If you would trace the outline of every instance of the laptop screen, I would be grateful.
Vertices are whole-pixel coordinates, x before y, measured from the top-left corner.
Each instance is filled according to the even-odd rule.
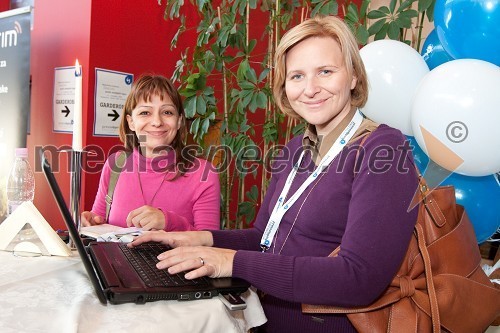
[[[43,172],[48,182],[52,192],[69,232],[71,238],[74,243],[97,295],[102,304],[107,304],[107,299],[93,266],[87,253],[84,245],[79,235],[79,233],[61,192],[60,188],[53,173],[50,165],[42,149],[40,151],[41,163],[43,170]]]

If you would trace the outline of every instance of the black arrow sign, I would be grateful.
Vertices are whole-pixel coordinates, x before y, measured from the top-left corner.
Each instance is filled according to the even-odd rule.
[[[112,117],[113,118],[112,121],[116,121],[119,117],[120,116],[118,112],[117,111],[113,109],[112,112],[114,113],[108,113],[108,117]]]
[[[70,112],[69,108],[67,107],[69,106],[65,106],[65,109],[61,110],[61,112],[65,114],[65,117],[69,117],[68,116]]]

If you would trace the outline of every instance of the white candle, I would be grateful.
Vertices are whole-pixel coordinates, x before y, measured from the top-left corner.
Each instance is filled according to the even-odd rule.
[[[82,89],[82,70],[79,64],[78,60],[76,60],[75,67],[75,94],[74,103],[73,126],[73,134],[72,149],[75,151],[82,151]]]

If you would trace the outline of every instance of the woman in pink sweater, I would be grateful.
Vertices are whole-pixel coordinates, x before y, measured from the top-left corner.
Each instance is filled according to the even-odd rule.
[[[219,229],[220,221],[220,187],[217,173],[213,171],[212,165],[206,161],[195,157],[185,150],[184,140],[187,130],[181,97],[169,79],[158,75],[145,75],[135,82],[125,104],[120,129],[120,138],[126,150],[110,155],[103,168],[97,193],[92,210],[83,212],[81,217],[83,226],[107,223],[124,227],[129,226],[141,227],[145,230],[153,229],[171,231]],[[116,159],[121,154],[127,154],[124,166],[120,173],[112,197],[112,204],[106,222],[106,200],[112,169],[117,167]]]

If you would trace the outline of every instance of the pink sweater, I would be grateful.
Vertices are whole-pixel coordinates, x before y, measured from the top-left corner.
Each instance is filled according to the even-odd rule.
[[[210,163],[201,159],[196,159],[194,167],[184,175],[172,181],[173,173],[169,171],[165,178],[165,173],[160,171],[151,164],[159,160],[142,157],[135,149],[133,153],[127,160],[126,164],[119,177],[115,189],[108,223],[119,226],[126,227],[126,218],[130,211],[146,204],[162,210],[166,219],[166,231],[201,230],[205,229],[216,230],[220,228],[220,186],[218,176],[214,171]],[[117,154],[113,154],[107,160],[102,171],[98,190],[92,210],[95,214],[106,217],[106,205],[105,198],[107,194],[111,171],[110,160],[113,166]],[[172,164],[172,156],[168,156],[159,166],[165,166],[165,161]]]

